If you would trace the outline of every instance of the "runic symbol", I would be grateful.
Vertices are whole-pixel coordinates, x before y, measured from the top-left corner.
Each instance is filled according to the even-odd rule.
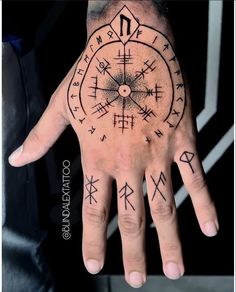
[[[111,69],[110,63],[104,58],[102,59],[105,61],[101,61],[97,58],[96,58],[98,62],[99,66],[100,67],[96,67],[99,73],[103,74],[104,76],[105,74],[108,70],[109,69]]]
[[[78,106],[75,106],[73,110],[75,112],[77,112],[79,108]]]
[[[138,113],[142,116],[143,120],[146,120],[144,121],[149,122],[148,119],[149,118],[152,116],[156,116],[152,110],[150,109],[145,105],[144,107],[141,107],[140,111]]]
[[[161,86],[157,86],[157,84],[155,84],[155,88],[153,89],[148,89],[147,87],[147,96],[154,96],[155,93],[155,97],[156,101],[157,102],[159,98],[160,98],[162,97],[157,94],[162,93],[164,92],[157,89],[163,88]]]
[[[152,201],[153,201],[157,193],[159,193],[165,202],[166,200],[166,199],[159,187],[159,186],[161,183],[164,187],[166,183],[166,181],[167,181],[165,176],[163,172],[161,172],[159,178],[157,182],[155,180],[151,174],[151,178],[155,186],[155,189],[152,197]]]
[[[173,128],[175,126],[168,121],[165,121],[168,123],[169,127],[169,128]]]
[[[113,107],[112,106],[111,102],[107,99],[106,98],[106,102],[104,104],[102,103],[101,102],[92,107],[92,108],[96,108],[96,109],[92,114],[98,113],[100,114],[98,118],[100,118],[107,114],[108,112],[107,108],[108,109],[109,107]]]
[[[145,141],[149,144],[151,141],[152,140],[148,137],[147,136]]]
[[[194,173],[194,170],[192,165],[191,162],[192,161],[194,157],[194,153],[188,151],[184,151],[180,157],[180,161],[185,163],[189,164],[190,170],[191,168],[192,173]]]
[[[179,112],[174,109],[173,110],[172,115],[176,115],[178,118],[180,114],[180,112]]]
[[[87,131],[91,133],[91,136],[93,134],[96,129],[97,128],[94,128],[93,126]]]
[[[147,88],[145,85],[146,91],[140,90],[132,90],[132,93],[145,93],[147,98],[147,96],[154,96],[156,100],[156,103],[158,99],[162,97],[161,96],[157,94],[165,92],[158,89],[161,89],[162,87],[157,85],[156,83],[155,86],[152,90],[152,88]]]
[[[122,115],[116,114],[114,114],[114,119],[113,121],[114,127],[118,124],[119,126],[117,127],[122,129],[122,133],[123,133],[125,129],[129,129],[129,125],[130,123],[130,128],[133,129],[134,125],[134,119],[135,117],[133,115],[129,116],[131,115],[127,115],[121,114]]]
[[[126,35],[130,35],[131,33],[131,19],[130,19],[124,15],[122,13],[120,16],[120,36],[123,36],[123,26],[124,20],[125,20],[127,24],[127,28]]]
[[[98,78],[99,77],[95,76],[90,78],[94,79],[94,86],[89,87],[94,90],[93,91],[92,95],[88,95],[91,97],[96,98],[97,97],[98,83]]]
[[[156,131],[154,131],[156,135],[160,138],[164,135],[163,134],[158,128]]]
[[[128,198],[130,196],[134,193],[134,190],[129,186],[127,182],[126,182],[124,186],[119,190],[119,193],[123,192],[123,193],[120,197],[120,198],[124,198],[125,210],[129,209],[128,208],[128,203],[132,209],[135,211],[135,209],[133,205],[131,203]]]
[[[92,178],[88,178],[87,174],[86,177],[86,178],[88,182],[85,185],[86,191],[87,189],[88,194],[85,198],[85,200],[88,199],[91,205],[93,200],[96,204],[97,202],[98,201],[94,198],[93,194],[99,190],[95,187],[95,183],[96,183],[100,180],[98,179],[94,180],[93,176],[90,177]]]
[[[83,75],[84,70],[79,68],[77,72],[77,74],[82,75]]]
[[[176,83],[176,88],[179,89],[179,88],[183,88],[184,84],[182,83],[178,83],[177,85]]]
[[[100,139],[102,142],[106,139],[107,139],[106,135],[102,135],[104,136],[100,137]]]
[[[79,119],[79,122],[82,124],[85,119],[84,117],[83,119]]]
[[[175,74],[180,75],[181,71],[180,70],[176,70],[178,71],[174,72]]]
[[[183,98],[181,97],[180,97],[176,100],[179,101],[183,102]]]
[[[169,49],[169,44],[165,44],[164,47],[163,51],[166,51],[164,50]]]
[[[136,71],[136,75],[135,79],[130,83],[132,83],[137,79],[140,77],[144,79],[145,75],[146,74],[147,74],[155,70],[157,68],[153,66],[156,61],[157,60],[155,60],[150,63],[150,60],[148,60],[144,62],[145,67],[143,69],[142,67],[140,71]]]
[[[147,66],[146,70],[150,69],[150,72],[154,71],[156,68],[157,67],[153,67],[153,65],[156,61],[155,60],[150,64],[149,65],[150,61],[148,60],[143,63]]]
[[[120,50],[118,50],[118,53],[116,58],[113,59],[118,60],[119,60],[119,63],[116,64],[134,64],[129,61],[133,59],[131,54],[130,49],[129,49],[127,53],[125,51],[124,54],[121,54]]]
[[[174,61],[175,63],[176,59],[176,56],[174,56],[168,61]]]

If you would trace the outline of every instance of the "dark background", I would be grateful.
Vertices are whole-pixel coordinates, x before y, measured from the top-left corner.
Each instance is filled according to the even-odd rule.
[[[40,206],[40,219],[42,227],[48,231],[48,236],[45,243],[45,253],[57,285],[63,291],[72,291],[72,287],[78,286],[78,279],[83,279],[87,285],[92,285],[93,277],[87,273],[82,263],[81,244],[81,228],[82,172],[80,164],[79,147],[76,136],[69,126],[48,155],[36,163],[37,181]],[[13,34],[21,37],[26,40],[22,54],[35,47],[43,93],[42,98],[46,105],[54,91],[83,50],[86,39],[86,21],[87,1],[3,1],[3,36]],[[201,233],[192,206],[191,201],[188,197],[178,210],[178,216],[186,270],[186,275],[233,275],[233,269],[233,167],[233,146],[232,144],[207,175],[207,181],[219,215],[220,231],[216,238],[207,238]],[[177,52],[187,74],[191,90],[194,116],[203,110],[205,90],[207,50],[208,1],[168,1],[169,15],[176,40]],[[233,124],[233,1],[225,1],[223,8],[222,36],[218,99],[218,109],[216,113],[198,135],[199,156],[202,160]],[[72,165],[71,193],[72,203],[71,207],[72,231],[72,238],[68,241],[63,240],[61,236],[61,184],[62,162],[66,159],[70,160]],[[147,203],[145,201],[148,219],[146,239],[147,245],[148,273],[162,275],[161,259],[155,229],[149,227],[151,220]],[[102,274],[123,274],[120,234],[118,229],[108,241],[106,261]],[[173,167],[173,184],[176,192],[181,185],[181,179],[175,167]],[[115,187],[111,215],[111,220],[116,213]],[[58,15],[56,11],[60,11],[57,20],[52,20],[53,15]]]

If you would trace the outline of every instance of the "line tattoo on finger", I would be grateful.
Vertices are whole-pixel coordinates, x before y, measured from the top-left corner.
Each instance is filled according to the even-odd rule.
[[[193,152],[185,151],[184,151],[180,157],[180,159],[179,160],[184,163],[187,163],[189,166],[193,174],[195,172],[193,167],[191,163],[195,155]]]
[[[128,208],[128,204],[132,209],[134,212],[135,210],[135,209],[133,205],[129,200],[128,197],[130,197],[133,193],[134,195],[134,190],[130,187],[128,183],[126,182],[124,186],[119,190],[119,193],[122,193],[120,197],[120,199],[124,198],[124,202],[125,210],[129,209]]]
[[[167,181],[165,176],[163,172],[161,172],[159,177],[157,181],[156,182],[154,178],[151,174],[150,176],[155,186],[154,193],[153,191],[152,201],[153,201],[157,193],[159,193],[165,202],[166,200],[166,199],[163,193],[160,188],[161,183],[164,187]]]
[[[98,190],[96,186],[94,185],[100,180],[98,179],[94,179],[94,178],[92,175],[90,178],[86,175],[87,184],[86,182],[85,186],[87,193],[85,197],[86,198],[84,199],[89,201],[89,204],[96,203],[97,203],[97,201],[94,196],[93,194],[97,192]]]

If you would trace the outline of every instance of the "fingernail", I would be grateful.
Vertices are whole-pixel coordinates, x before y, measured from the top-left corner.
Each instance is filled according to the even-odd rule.
[[[144,284],[145,280],[144,276],[141,273],[137,272],[134,272],[130,273],[129,277],[129,281],[130,285],[134,288],[139,288]]]
[[[14,163],[14,162],[20,155],[23,151],[23,145],[22,145],[16,149],[9,157],[8,160],[10,164]]]
[[[89,273],[94,274],[95,274],[99,273],[102,268],[102,267],[97,260],[96,260],[90,259],[92,260],[88,260],[86,263],[86,267]]]
[[[182,275],[182,274],[179,267],[176,263],[172,262],[169,262],[165,267],[165,273],[167,277],[173,280],[179,279]]]
[[[217,235],[218,231],[218,228],[215,222],[214,221],[210,221],[206,223],[205,224],[205,231],[207,235],[207,236],[212,237],[216,235]]]

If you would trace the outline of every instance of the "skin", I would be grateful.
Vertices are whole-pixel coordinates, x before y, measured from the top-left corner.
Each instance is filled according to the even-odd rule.
[[[210,196],[204,177],[203,170],[197,154],[196,145],[196,135],[192,120],[190,96],[187,85],[185,81],[186,99],[186,104],[182,112],[183,116],[178,125],[175,129],[162,128],[163,136],[159,137],[154,133],[169,107],[168,98],[170,94],[170,79],[161,59],[157,58],[158,82],[162,84],[163,97],[158,106],[152,97],[148,98],[142,95],[138,102],[146,105],[156,113],[156,118],[152,117],[148,122],[143,121],[134,105],[130,108],[126,108],[126,114],[138,116],[133,129],[122,132],[118,126],[113,127],[112,120],[113,115],[121,110],[122,106],[116,102],[109,110],[110,118],[106,115],[100,119],[90,111],[82,125],[78,120],[82,113],[80,108],[73,118],[67,99],[67,92],[74,89],[70,84],[75,70],[82,66],[80,61],[74,65],[53,95],[46,110],[37,124],[31,131],[21,147],[8,158],[11,166],[20,167],[41,158],[55,142],[67,125],[71,124],[77,134],[81,149],[84,178],[83,226],[83,256],[85,265],[90,273],[97,273],[103,268],[106,246],[106,233],[110,202],[112,181],[116,179],[118,194],[118,201],[119,227],[122,239],[123,261],[126,281],[133,287],[141,287],[146,280],[145,237],[145,213],[142,189],[143,178],[146,178],[149,203],[152,217],[157,230],[160,245],[164,274],[171,279],[177,279],[184,274],[184,266],[180,240],[178,232],[177,216],[171,181],[171,164],[175,162],[178,166],[185,186],[191,197],[196,215],[202,232],[207,236],[216,236],[219,227],[215,207]],[[158,7],[153,1],[145,1],[105,1],[89,2],[87,28],[89,37],[98,28],[110,22],[123,6],[127,6],[142,24],[148,25],[164,34],[174,48],[174,39],[167,18],[160,13]],[[90,84],[91,76],[98,74],[95,64],[89,68],[82,87],[83,103],[85,107],[91,109],[96,103],[85,96]],[[151,58],[152,52],[144,49],[140,50],[131,44],[131,51],[140,64],[136,63],[137,69],[144,58]],[[145,85],[151,87],[157,79],[155,74],[145,74]],[[187,151],[193,154],[191,163],[185,163],[182,154]],[[96,202],[88,196],[91,179],[94,181],[93,185],[96,189],[92,195]],[[99,86],[106,87],[108,78],[106,74],[100,77]],[[110,61],[111,49],[104,47],[103,53]],[[126,194],[131,192],[126,205],[124,195],[126,185]],[[92,124],[96,129],[92,135],[89,130]],[[174,70],[180,68],[177,62],[172,65]],[[99,139],[105,134],[107,138],[103,142]],[[146,137],[151,137],[150,142],[146,142]],[[142,79],[140,85],[136,84],[136,87],[144,85]],[[103,96],[100,92],[99,98],[104,101]],[[115,73],[112,68],[110,72]]]

